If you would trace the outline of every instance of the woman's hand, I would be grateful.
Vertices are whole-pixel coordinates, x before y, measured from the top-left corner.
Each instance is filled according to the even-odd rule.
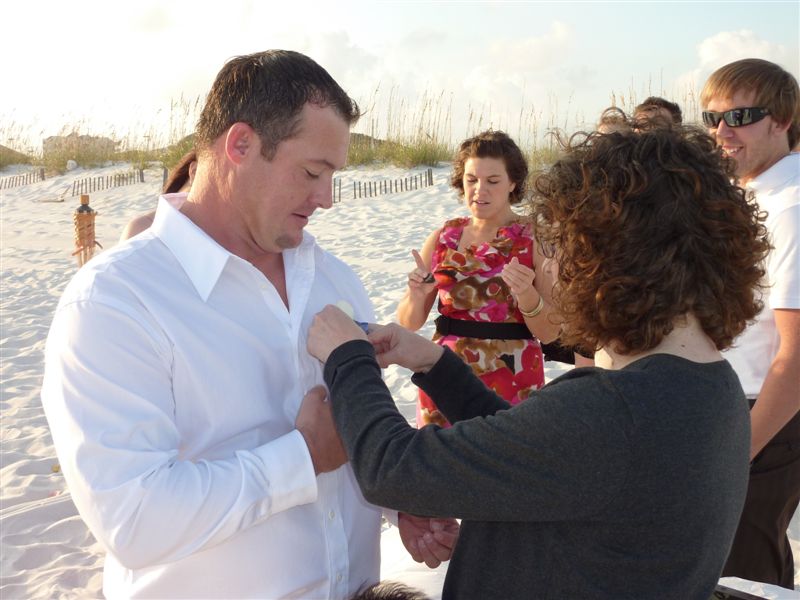
[[[334,349],[348,341],[359,339],[367,340],[365,332],[346,314],[340,309],[332,305],[328,305],[314,317],[314,319],[309,330],[307,345],[308,351],[322,362],[326,362],[330,354]]]
[[[513,257],[511,261],[505,266],[501,274],[502,278],[508,286],[519,306],[521,298],[524,302],[530,298],[539,297],[534,287],[535,272],[534,270],[519,263],[517,257]]]
[[[416,265],[415,269],[408,274],[408,285],[412,292],[426,295],[433,291],[436,285],[435,279],[420,254],[416,249],[411,249]]]
[[[392,323],[384,326],[371,326],[368,338],[375,348],[377,361],[383,369],[394,363],[416,372],[427,372],[439,359],[443,352],[442,347],[408,330],[397,324]]]

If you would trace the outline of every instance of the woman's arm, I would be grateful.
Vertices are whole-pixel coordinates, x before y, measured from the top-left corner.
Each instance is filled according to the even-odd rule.
[[[371,324],[367,336],[339,307],[327,306],[315,316],[308,334],[307,347],[310,354],[327,364],[332,354],[343,346],[366,337],[372,346],[369,353],[381,368],[395,364],[415,372],[412,381],[423,387],[437,402],[440,396],[447,407],[447,417],[452,422],[477,416],[485,416],[510,407],[509,403],[487,388],[466,364],[453,352],[394,323],[384,326]],[[457,400],[448,403],[448,398]]]
[[[544,303],[543,309],[540,313],[537,320],[526,318],[526,323],[529,328],[534,327],[538,330],[537,337],[546,343],[554,341],[560,336],[562,320],[552,301],[552,291],[556,283],[555,263],[543,255],[540,245],[534,240],[533,244],[534,256],[534,266],[536,274],[534,281],[534,286]]]
[[[414,430],[397,410],[370,348],[364,341],[354,341],[335,349],[325,367],[325,381],[329,388],[336,425],[366,500],[409,513],[479,520],[514,521],[573,519],[591,516],[612,501],[628,474],[629,458],[627,413],[617,398],[590,376],[575,377],[540,390],[528,401],[486,417],[460,421],[447,430],[432,426]],[[436,377],[444,387],[458,379],[432,369],[426,377]],[[455,394],[448,392],[446,402],[456,401]],[[483,395],[492,394],[484,388]]]
[[[430,312],[437,294],[437,288],[435,282],[429,283],[422,282],[410,276],[407,285],[406,293],[398,305],[397,314],[397,322],[411,331],[416,331],[424,325]],[[421,269],[430,274],[433,252],[441,230],[436,230],[426,239],[419,254],[423,265],[417,265],[417,269]]]
[[[521,264],[516,257],[504,268],[502,276],[515,298],[526,325],[531,332],[543,343],[549,343],[555,341],[561,333],[561,320],[557,312],[552,305],[551,295],[555,279],[554,274],[537,243],[532,240],[534,270]]]
[[[445,347],[442,356],[427,372],[415,372],[411,381],[431,397],[450,423],[466,420],[476,417],[484,417],[510,408],[511,404],[487,387],[474,373],[471,368],[457,355]]]

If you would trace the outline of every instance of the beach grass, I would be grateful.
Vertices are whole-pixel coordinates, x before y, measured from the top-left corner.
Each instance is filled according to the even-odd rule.
[[[363,116],[354,128],[348,158],[348,166],[372,165],[376,166],[391,165],[407,168],[418,166],[434,166],[452,160],[460,140],[488,129],[501,129],[513,136],[529,160],[531,171],[541,170],[558,157],[557,144],[551,132],[594,128],[594,121],[571,111],[572,99],[549,98],[546,111],[522,99],[522,107],[516,115],[497,115],[491,106],[466,106],[466,127],[462,137],[453,132],[453,94],[425,92],[411,99],[403,96],[396,85],[383,90],[379,83],[366,100],[359,100]],[[123,161],[141,169],[156,163],[170,169],[192,146],[194,124],[202,106],[202,98],[186,99],[182,97],[170,103],[166,126],[157,131],[151,124],[139,124],[138,128],[117,137],[113,131],[105,136],[114,144],[83,144],[48,150],[36,150],[28,126],[5,119],[0,123],[0,170],[12,164],[28,164],[45,167],[48,173],[63,174],[70,159],[86,169]],[[626,91],[611,90],[608,104],[631,114],[639,100],[648,95],[676,96],[652,91],[652,82],[648,82],[638,93],[632,83]],[[676,97],[688,119],[698,111],[698,96],[693,89],[688,88]],[[63,126],[58,136],[77,135],[93,131],[89,123],[80,121]]]

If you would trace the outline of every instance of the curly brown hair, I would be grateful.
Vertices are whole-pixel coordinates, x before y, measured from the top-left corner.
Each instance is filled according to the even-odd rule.
[[[590,348],[609,347],[625,355],[654,349],[672,330],[677,320],[691,312],[719,350],[725,349],[764,306],[760,299],[765,258],[770,248],[763,222],[765,217],[748,193],[732,183],[734,164],[715,147],[715,141],[700,128],[677,126],[671,129],[652,129],[639,133],[627,132],[608,135],[579,133],[562,142],[565,154],[551,169],[535,178],[532,208],[536,237],[545,248],[554,248],[559,270],[553,297],[566,325],[561,342]]]
[[[458,190],[459,196],[463,198],[464,192],[463,178],[466,161],[471,158],[491,158],[502,159],[511,182],[515,184],[509,199],[510,204],[517,204],[525,197],[528,172],[527,162],[522,152],[512,138],[502,131],[487,130],[462,142],[453,161],[453,173],[451,179],[451,186]]]

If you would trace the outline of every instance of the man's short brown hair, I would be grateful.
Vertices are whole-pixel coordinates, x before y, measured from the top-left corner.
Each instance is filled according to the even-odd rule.
[[[763,261],[769,249],[763,215],[742,189],[732,183],[733,166],[702,128],[679,126],[613,134],[578,134],[564,143],[565,156],[534,181],[533,215],[536,237],[545,249],[554,247],[559,279],[552,296],[565,322],[562,343],[592,348],[609,347],[625,355],[656,348],[684,314],[692,313],[719,350],[726,348],[762,308],[759,291],[764,272]]]
[[[308,102],[323,107],[331,106],[350,126],[360,118],[359,108],[327,71],[310,58],[298,52],[282,50],[271,50],[233,58],[225,64],[215,79],[198,122],[195,141],[198,152],[202,153],[235,122],[247,123],[257,132],[262,143],[262,152],[268,160],[273,157],[280,142],[294,135],[302,109]]]
[[[673,123],[678,124],[682,123],[682,112],[678,104],[661,97],[651,96],[646,99],[640,104],[635,107],[634,112],[634,117],[638,116],[642,113],[664,109],[669,112]]]

